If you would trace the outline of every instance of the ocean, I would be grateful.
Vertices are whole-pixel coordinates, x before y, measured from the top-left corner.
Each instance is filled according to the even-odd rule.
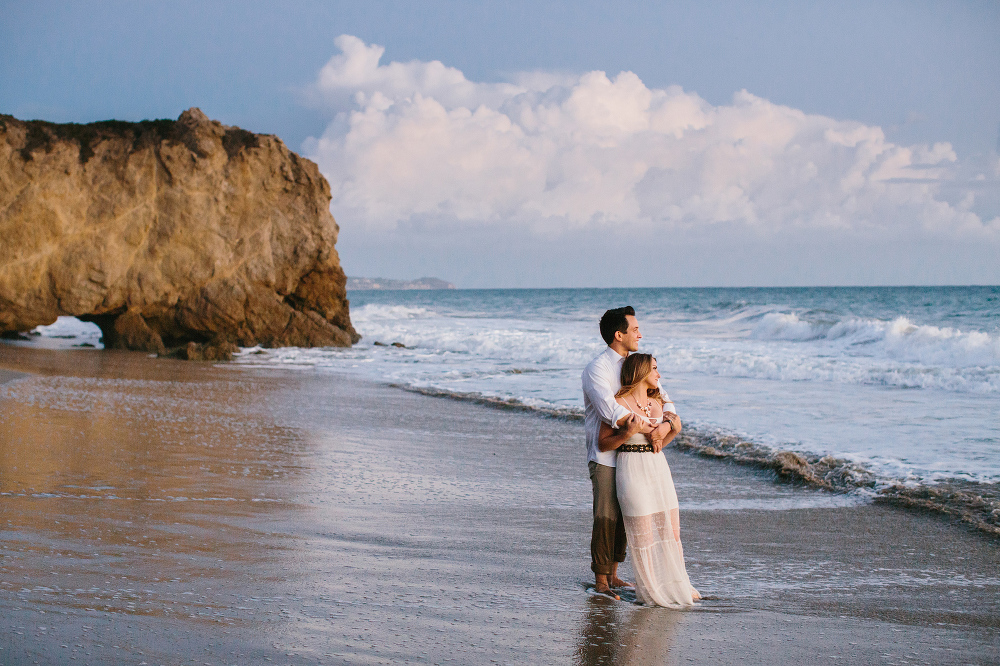
[[[914,487],[954,480],[991,486],[1000,480],[1000,287],[691,288],[350,291],[352,321],[363,339],[351,349],[311,348],[243,349],[234,366],[274,366],[316,373],[345,373],[421,391],[474,400],[491,399],[543,413],[572,417],[582,413],[581,370],[604,347],[596,323],[605,309],[630,304],[636,309],[643,337],[639,350],[656,355],[665,387],[687,427],[703,434],[737,437],[765,450],[789,450],[811,456],[834,456],[870,473],[877,481],[863,493],[893,484]],[[61,341],[96,345],[95,328],[88,333],[64,320],[38,330],[37,343]]]
[[[346,372],[385,382],[469,398],[490,397],[551,413],[582,413],[581,370],[604,346],[596,324],[605,309],[630,304],[636,309],[643,337],[639,350],[656,355],[664,384],[685,423],[701,431],[731,434],[765,447],[848,459],[872,471],[881,483],[928,484],[951,478],[990,484],[1000,481],[1000,287],[560,289],[350,291],[352,321],[363,338],[353,349],[247,349],[237,359],[242,364],[294,367],[313,372]]]

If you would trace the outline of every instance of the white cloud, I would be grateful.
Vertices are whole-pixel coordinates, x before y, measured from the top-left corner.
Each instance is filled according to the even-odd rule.
[[[324,66],[309,93],[336,116],[323,135],[303,146],[331,182],[334,214],[357,228],[386,232],[407,228],[455,232],[515,227],[551,238],[573,231],[664,229],[702,235],[741,229],[755,237],[815,232],[958,238],[1000,238],[1000,218],[984,219],[975,212],[977,197],[990,188],[963,186],[977,176],[961,165],[949,144],[902,146],[887,142],[881,128],[807,113],[740,91],[728,105],[715,106],[679,87],[649,88],[631,71],[610,77],[598,71],[573,76],[540,72],[517,75],[510,84],[470,82],[461,71],[436,61],[380,64],[384,49],[348,35],[335,40],[341,51]],[[995,184],[997,165],[985,177]]]

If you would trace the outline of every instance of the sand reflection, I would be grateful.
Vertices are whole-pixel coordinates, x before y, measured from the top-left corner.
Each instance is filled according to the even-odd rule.
[[[32,376],[0,387],[0,521],[3,525],[2,592],[16,594],[20,602],[39,608],[101,610],[143,615],[172,615],[231,623],[251,615],[238,609],[243,587],[288,548],[286,536],[274,531],[283,514],[302,511],[294,503],[295,481],[301,474],[300,456],[303,444],[297,431],[274,424],[265,408],[271,388],[249,381],[227,381],[226,375],[200,376],[198,368],[179,372],[169,364],[133,364],[127,356],[105,368],[86,368],[98,377]]]
[[[615,602],[599,597],[592,597],[589,602],[576,653],[576,663],[586,666],[602,664],[629,665],[673,663],[668,656],[678,625],[682,618],[683,612],[660,608],[647,608],[620,602]]]

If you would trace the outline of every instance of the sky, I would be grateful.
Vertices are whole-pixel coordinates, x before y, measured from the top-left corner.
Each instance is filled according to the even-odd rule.
[[[439,277],[463,287],[722,286],[954,284],[1000,284],[1000,4],[991,1],[903,2],[443,2],[58,2],[3,2],[0,26],[0,113],[61,122],[175,117],[194,105],[221,122],[279,136],[294,150],[317,162],[332,185],[331,209],[341,228],[338,250],[347,275],[396,278]]]

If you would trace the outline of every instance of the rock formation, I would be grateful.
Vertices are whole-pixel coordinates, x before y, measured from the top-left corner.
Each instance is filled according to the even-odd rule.
[[[26,121],[0,115],[0,333],[26,331],[68,314],[100,325],[106,347],[160,352],[177,347],[185,357],[219,357],[235,344],[246,346],[348,346],[359,339],[350,322],[344,276],[334,247],[339,229],[329,210],[330,188],[315,164],[291,152],[276,136],[256,134],[211,120],[194,107],[174,121],[101,122],[84,125]]]

